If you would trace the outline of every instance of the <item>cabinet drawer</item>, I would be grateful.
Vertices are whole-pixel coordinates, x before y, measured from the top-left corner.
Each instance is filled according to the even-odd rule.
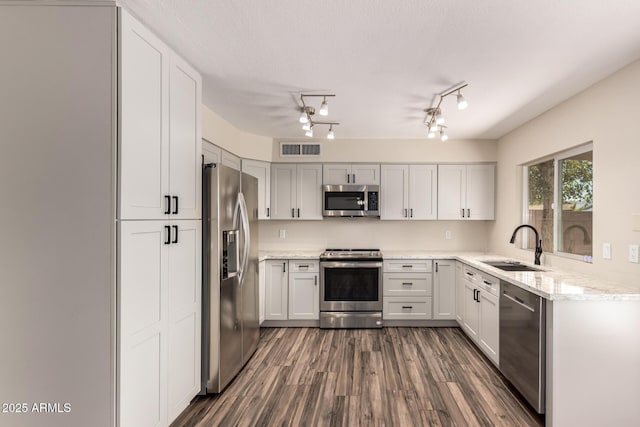
[[[420,298],[416,297],[384,297],[383,302],[383,319],[397,319],[401,320],[416,319],[431,319],[432,315],[432,301],[431,297],[424,297]]]
[[[486,275],[482,275],[480,285],[481,288],[487,291],[495,296],[499,296],[500,288],[499,283],[499,279],[492,276]]]
[[[464,265],[463,270],[463,277],[467,280],[474,283],[474,284],[481,283],[481,279],[482,275],[479,271],[466,265]]]
[[[385,260],[383,264],[383,272],[432,272],[432,260],[413,260]]]
[[[289,266],[290,272],[319,272],[319,261],[315,260],[289,260]]]
[[[406,297],[410,296],[429,296],[432,292],[432,283],[431,276],[423,273],[385,273],[383,276],[383,296],[390,296]]]

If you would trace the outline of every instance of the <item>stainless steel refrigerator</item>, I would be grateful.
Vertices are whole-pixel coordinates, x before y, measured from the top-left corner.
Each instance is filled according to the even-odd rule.
[[[221,164],[205,164],[203,172],[203,330],[202,385],[201,394],[221,392],[244,366],[256,349],[259,337],[258,278],[258,231],[257,214],[258,186],[256,178]]]

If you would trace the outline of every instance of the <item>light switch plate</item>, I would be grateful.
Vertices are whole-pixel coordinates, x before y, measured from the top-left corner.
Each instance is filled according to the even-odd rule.
[[[445,239],[447,240],[451,240],[452,238],[452,234],[450,230],[446,230],[445,233]]]
[[[611,259],[611,244],[609,243],[603,243],[602,251],[602,255],[603,259]]]
[[[285,239],[286,237],[286,230],[284,229],[280,229],[279,232],[279,238],[281,239]]]
[[[629,262],[638,263],[639,263],[639,245],[635,244],[631,244],[633,245],[629,245]]]

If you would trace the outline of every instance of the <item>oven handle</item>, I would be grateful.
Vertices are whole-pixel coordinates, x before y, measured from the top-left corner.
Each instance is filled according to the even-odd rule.
[[[353,262],[345,261],[321,261],[319,265],[323,268],[367,268],[376,267],[381,268],[383,265],[382,261],[357,261]]]

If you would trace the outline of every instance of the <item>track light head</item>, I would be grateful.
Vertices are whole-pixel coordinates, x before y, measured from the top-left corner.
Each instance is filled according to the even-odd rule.
[[[432,139],[435,138],[435,132],[432,132],[430,131],[427,136],[428,139]]]
[[[326,99],[327,98],[324,98],[320,108],[319,113],[322,116],[327,116],[328,114],[328,105]]]
[[[462,110],[467,108],[468,107],[468,103],[467,101],[461,93],[459,89],[457,95],[457,105],[459,110]]]
[[[310,126],[310,129],[306,131],[305,136],[309,137],[313,137],[313,126]]]
[[[443,142],[448,140],[448,135],[446,133],[444,128],[441,128],[440,133],[440,138]]]
[[[309,131],[311,128],[311,123],[307,121],[304,125],[303,123],[302,129],[306,131]]]
[[[327,134],[327,139],[333,140],[334,138],[335,140],[335,135],[332,129],[332,125],[330,125],[330,128],[328,133]]]
[[[301,113],[299,118],[299,122],[304,124],[309,122],[307,113],[304,108]]]
[[[437,132],[438,130],[438,126],[435,121],[433,122],[432,122],[429,128],[429,132]]]

